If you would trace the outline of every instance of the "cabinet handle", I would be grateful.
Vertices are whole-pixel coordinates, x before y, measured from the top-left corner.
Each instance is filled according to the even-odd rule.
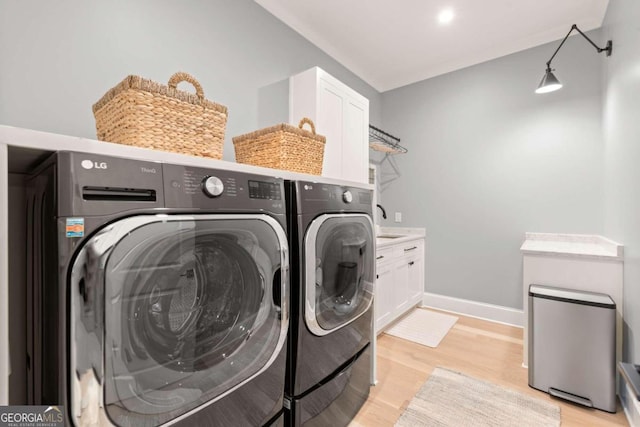
[[[381,255],[377,257],[376,260],[379,260],[385,258],[383,257],[385,256]]]
[[[414,265],[414,261],[412,261],[408,263],[409,266],[413,266]]]
[[[404,252],[407,252],[417,249],[417,246],[415,246],[410,248],[404,249]]]
[[[377,279],[379,279],[379,275],[377,273],[376,278]]]

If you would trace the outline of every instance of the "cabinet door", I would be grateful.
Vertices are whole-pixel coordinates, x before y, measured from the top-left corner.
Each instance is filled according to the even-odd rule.
[[[369,160],[368,133],[368,107],[354,101],[353,99],[345,98],[345,116],[342,146],[342,176],[344,179],[358,182],[368,182],[368,164]]]
[[[421,253],[420,256],[414,256],[410,257],[407,264],[408,266],[408,284],[410,295],[409,297],[410,305],[414,305],[422,301],[424,290],[424,261]]]
[[[374,300],[375,302],[375,327],[376,333],[379,333],[392,319],[394,312],[393,289],[394,284],[393,269],[393,265],[388,263],[377,265],[377,275]]]
[[[394,318],[399,316],[405,312],[410,307],[409,298],[409,267],[405,257],[394,264],[394,277],[393,290],[394,312]]]
[[[343,164],[343,151],[345,112],[345,102],[343,93],[323,79],[320,79],[318,85],[318,107],[316,121],[317,134],[318,133],[326,137],[322,175],[327,177],[338,178],[345,178],[342,176]]]

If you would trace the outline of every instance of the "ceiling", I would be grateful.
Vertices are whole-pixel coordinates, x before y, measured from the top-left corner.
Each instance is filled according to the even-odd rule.
[[[583,31],[601,27],[609,0],[327,0],[254,0],[260,5],[379,91],[382,92],[562,38],[574,23]],[[449,24],[439,24],[438,14],[448,8],[453,11],[454,17]]]

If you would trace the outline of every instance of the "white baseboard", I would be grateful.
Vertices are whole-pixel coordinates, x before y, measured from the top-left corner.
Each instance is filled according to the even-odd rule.
[[[423,306],[468,316],[499,323],[520,327],[524,327],[523,311],[508,307],[500,306],[467,300],[436,294],[425,292],[423,298]]]

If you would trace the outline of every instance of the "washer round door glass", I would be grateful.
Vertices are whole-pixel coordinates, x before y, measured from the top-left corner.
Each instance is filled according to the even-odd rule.
[[[306,300],[305,319],[310,330],[317,335],[324,335],[353,321],[365,312],[371,305],[373,294],[374,255],[372,223],[368,216],[360,214],[344,214],[342,215],[324,215],[314,220],[309,227],[305,240],[306,286]]]
[[[287,327],[282,311],[286,309],[284,280],[280,272],[286,251],[274,225],[259,219],[203,219],[195,217],[168,218],[161,221],[156,217],[133,217],[114,226],[132,228],[110,248],[103,268],[93,267],[104,283],[104,364],[103,385],[106,413],[116,425],[158,425],[172,420],[204,403],[209,402],[256,375],[273,361],[274,354],[282,348]],[[100,241],[108,238],[108,231],[89,243],[80,262],[84,270],[91,271],[91,253],[101,254]],[[76,355],[76,372],[92,362],[83,359],[81,348]],[[89,329],[93,326],[82,318],[79,329]],[[131,221],[140,221],[140,226],[132,225]],[[80,339],[87,330],[75,335]],[[106,257],[97,255],[96,261]]]

